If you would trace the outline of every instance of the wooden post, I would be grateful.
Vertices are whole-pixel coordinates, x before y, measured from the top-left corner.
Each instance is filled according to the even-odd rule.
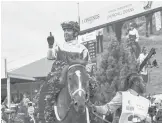
[[[77,5],[78,11],[78,21],[80,27],[80,15],[79,8],[80,10],[79,6],[79,2],[77,3],[78,7]]]
[[[11,95],[10,90],[10,76],[8,75],[7,68],[7,59],[5,59],[5,78],[7,78],[7,101],[8,109],[12,108],[11,107],[11,96],[10,93]],[[11,115],[9,112],[8,123],[12,122],[11,121]]]
[[[7,78],[7,103],[9,104],[7,104],[10,109],[10,103],[11,99],[10,94],[10,77],[8,76],[7,69],[7,59],[5,57],[5,78]]]
[[[7,96],[8,108],[10,109],[11,100],[10,89],[10,78],[11,77],[7,76]]]
[[[152,25],[153,27],[152,23],[152,19],[153,13],[148,13],[150,14],[145,15],[146,23],[146,37],[149,37],[149,32],[148,27],[150,23],[150,34],[153,34],[153,30]]]
[[[153,34],[153,21],[152,23],[153,14],[150,14],[150,34]]]
[[[115,33],[118,41],[121,42],[122,30],[123,22],[118,22],[116,23],[115,24]]]

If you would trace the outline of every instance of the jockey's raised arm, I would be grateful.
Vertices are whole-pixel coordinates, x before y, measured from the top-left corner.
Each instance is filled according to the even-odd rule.
[[[56,59],[56,51],[57,45],[55,41],[54,37],[50,31],[50,36],[47,37],[48,46],[47,59],[52,60]]]
[[[76,37],[78,34],[79,26],[78,28],[77,23],[71,21],[69,22],[64,22],[62,25],[62,29],[63,27],[65,40],[62,44],[60,44],[56,41],[54,41],[54,38],[51,33],[50,35],[47,39],[49,47],[48,53],[47,56],[48,59],[58,59],[58,57],[57,57],[60,51],[62,52],[66,52],[71,54],[69,55],[78,54],[80,55],[79,59],[82,60],[84,60],[88,62],[91,62],[89,53],[87,48],[82,44],[80,44],[76,38]],[[71,35],[74,35],[74,37],[70,37],[71,33],[72,33],[75,33]],[[71,32],[71,30],[74,30],[74,32],[73,31]]]

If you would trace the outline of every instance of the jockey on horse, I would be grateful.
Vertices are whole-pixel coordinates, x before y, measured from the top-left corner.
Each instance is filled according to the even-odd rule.
[[[136,25],[135,23],[130,23],[129,25],[130,27],[128,31],[128,37],[129,43],[132,48],[133,51],[132,52],[134,53],[136,60],[138,58],[140,51],[140,47],[138,43],[139,39],[139,35],[137,30],[136,27],[135,29]]]
[[[62,89],[63,88],[64,88],[66,80],[66,76],[69,66],[69,65],[76,64],[81,64],[86,66],[89,61],[90,63],[90,58],[88,50],[85,46],[79,43],[77,39],[78,33],[79,35],[80,28],[77,22],[69,21],[71,22],[65,22],[61,24],[62,28],[64,31],[64,35],[65,41],[62,46],[57,45],[59,44],[54,44],[54,37],[52,35],[49,37],[47,39],[49,45],[49,49],[47,58],[50,59],[56,59],[53,64],[51,71],[52,72],[48,75],[47,79],[51,77],[52,75],[52,79],[48,80],[48,82],[47,82],[50,86],[51,82],[53,87],[54,93],[54,97],[53,95],[54,101],[54,106],[56,103],[57,97]],[[53,44],[54,46],[54,50],[51,48],[53,48]]]

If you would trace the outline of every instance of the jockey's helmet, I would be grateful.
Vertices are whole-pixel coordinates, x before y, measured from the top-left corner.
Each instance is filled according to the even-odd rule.
[[[80,29],[80,27],[78,23],[79,22],[70,21],[68,22],[63,22],[61,25],[63,30],[68,29],[73,29],[74,31],[79,33]]]

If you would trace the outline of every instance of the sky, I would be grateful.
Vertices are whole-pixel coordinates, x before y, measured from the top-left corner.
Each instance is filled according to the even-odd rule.
[[[70,1],[62,2],[53,1],[45,2],[41,2],[35,1],[37,2],[27,1],[29,2],[22,1],[12,2],[7,1],[3,1],[1,4],[1,60],[7,57],[7,70],[10,71],[30,63],[40,59],[46,56],[48,48],[47,39],[50,31],[54,35],[55,39],[58,43],[62,43],[64,41],[63,32],[60,24],[65,21],[78,21],[78,16],[77,1],[73,1],[69,2]],[[83,15],[101,8],[110,4],[110,2],[103,1],[105,2],[79,2],[80,8],[80,15]],[[111,3],[111,5],[115,3]],[[3,61],[1,64],[2,65]]]

